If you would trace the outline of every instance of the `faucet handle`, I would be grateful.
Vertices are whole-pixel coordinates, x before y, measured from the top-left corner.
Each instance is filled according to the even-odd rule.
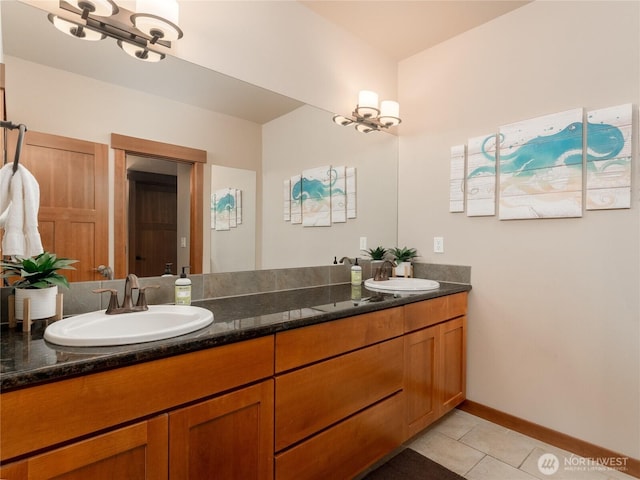
[[[147,285],[139,288],[137,301],[135,308],[141,310],[148,310],[148,305],[146,299],[146,289],[151,288],[155,289],[160,288],[160,285]]]
[[[103,289],[95,289],[91,291],[94,293],[100,293],[109,292],[111,293],[109,301],[109,304],[107,308],[106,314],[110,314],[115,311],[118,307],[117,289],[101,288]]]

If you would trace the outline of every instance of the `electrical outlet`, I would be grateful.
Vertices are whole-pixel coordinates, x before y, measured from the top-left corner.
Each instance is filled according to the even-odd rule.
[[[360,250],[366,250],[367,248],[367,237],[360,237]]]
[[[444,241],[443,237],[434,237],[434,245],[433,249],[434,253],[444,253]]]

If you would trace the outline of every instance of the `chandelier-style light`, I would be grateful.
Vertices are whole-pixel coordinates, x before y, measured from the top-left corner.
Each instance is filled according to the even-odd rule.
[[[351,117],[347,117],[340,115],[333,115],[333,121],[338,124],[344,126],[355,124],[355,129],[363,133],[367,133],[396,126],[401,122],[399,115],[399,105],[397,102],[388,100],[382,101],[378,106],[378,94],[374,92],[364,90],[359,92],[358,104]]]
[[[60,0],[59,8],[70,14],[63,17],[50,13],[48,18],[57,29],[68,35],[88,41],[97,41],[109,37],[115,39],[122,50],[131,56],[140,60],[150,62],[158,62],[167,56],[158,46],[171,49],[171,42],[179,39],[184,35],[178,25],[179,9],[177,0],[136,0],[136,12],[131,12],[118,6],[113,0]]]

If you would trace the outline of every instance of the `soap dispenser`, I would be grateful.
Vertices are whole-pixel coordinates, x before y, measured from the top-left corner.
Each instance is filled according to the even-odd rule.
[[[190,279],[186,276],[185,269],[191,268],[188,266],[183,266],[182,271],[179,277],[175,282],[175,305],[191,305],[191,295],[192,283]]]
[[[173,275],[171,269],[171,268],[173,264],[171,263],[166,263],[165,265],[165,269],[163,274],[162,277],[172,277]]]
[[[351,268],[351,284],[354,285],[361,285],[362,281],[362,268],[358,263],[358,259],[356,256],[354,265]]]

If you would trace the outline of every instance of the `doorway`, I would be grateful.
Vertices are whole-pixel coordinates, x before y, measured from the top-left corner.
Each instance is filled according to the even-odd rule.
[[[111,133],[111,145],[114,151],[114,270],[115,278],[124,278],[128,271],[128,239],[127,218],[128,214],[127,201],[126,155],[134,155],[172,161],[184,165],[190,170],[189,181],[189,238],[185,240],[189,247],[189,264],[191,273],[197,274],[202,273],[203,239],[203,186],[204,166],[207,161],[207,152],[202,150],[132,137]]]
[[[169,264],[171,271],[176,273],[177,262],[178,227],[177,222],[177,176],[129,170],[127,174],[129,185],[129,273],[133,273],[140,277],[159,276],[165,272],[165,265]]]

